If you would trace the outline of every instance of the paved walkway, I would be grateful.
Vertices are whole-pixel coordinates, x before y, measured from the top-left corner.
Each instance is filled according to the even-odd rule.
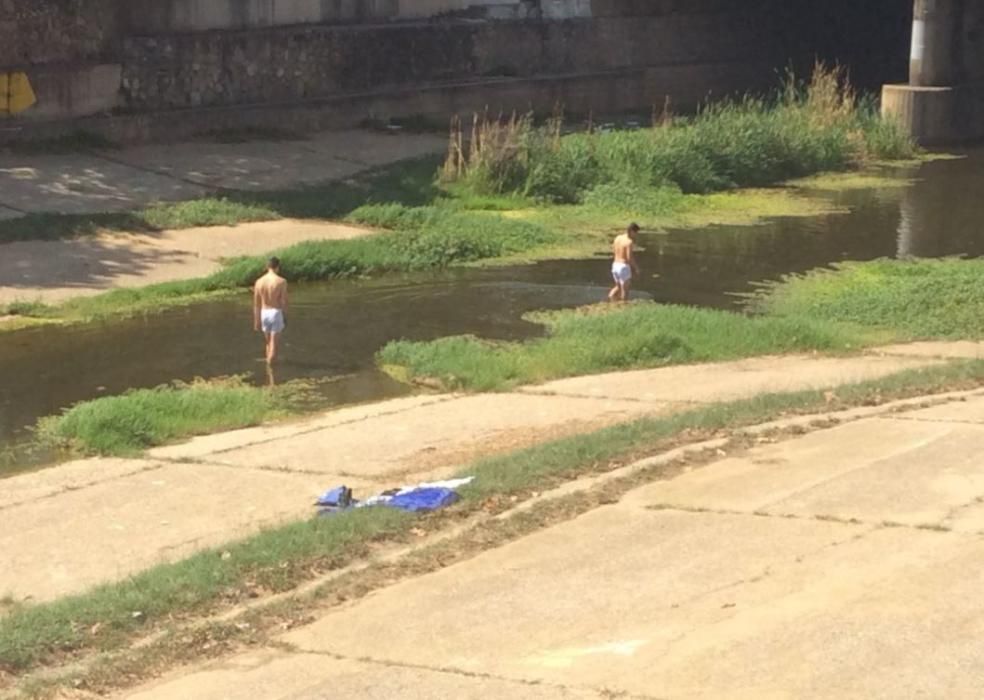
[[[750,451],[630,492],[623,500],[432,574],[410,579],[327,613],[312,624],[281,636],[277,647],[254,650],[128,693],[131,700],[223,699],[312,700],[323,697],[600,699],[615,697],[675,699],[848,698],[939,698],[977,700],[984,685],[984,608],[979,601],[984,562],[984,396],[903,413],[886,413]]]
[[[232,190],[266,190],[287,188],[347,178],[373,167],[441,151],[447,147],[445,138],[424,134],[388,134],[365,131],[336,131],[315,135],[306,140],[225,144],[202,142],[137,147],[120,150],[60,155],[21,155],[0,153],[0,219],[15,219],[28,213],[89,213],[133,210],[155,202],[191,199]],[[16,301],[58,302],[76,296],[94,294],[111,289],[203,276],[219,268],[222,257],[263,253],[301,241],[345,238],[366,234],[367,230],[328,222],[284,220],[226,227],[134,234],[95,235],[74,240],[0,243],[0,305]]]
[[[91,459],[4,480],[0,492],[0,546],[6,566],[0,567],[0,595],[47,600],[132,574],[160,562],[176,560],[200,549],[252,533],[263,526],[313,515],[313,498],[326,489],[345,482],[363,497],[393,486],[449,475],[476,457],[644,415],[681,411],[703,402],[724,401],[761,393],[826,387],[873,378],[938,361],[931,357],[868,356],[851,358],[762,358],[715,365],[677,367],[564,380],[509,393],[467,396],[419,396],[339,410],[307,420],[219,434],[151,451],[146,458],[127,460]],[[978,346],[969,344],[964,353],[979,353]]]

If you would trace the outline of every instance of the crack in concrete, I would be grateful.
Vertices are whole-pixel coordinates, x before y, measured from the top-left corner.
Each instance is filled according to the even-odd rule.
[[[337,661],[354,662],[390,668],[396,668],[456,676],[470,679],[495,681],[530,687],[542,687],[565,691],[581,692],[586,691],[596,693],[603,698],[624,698],[628,700],[667,700],[656,696],[625,693],[605,688],[554,683],[547,681],[518,678],[462,669],[451,666],[437,666],[369,657],[353,657],[325,650],[313,650],[289,643],[280,645],[280,649],[289,653],[303,654],[326,657]]]
[[[429,401],[390,411],[385,411],[327,425],[322,425],[293,432],[288,435],[280,435],[221,449],[213,450],[205,455],[219,455],[261,445],[269,444],[281,440],[294,438],[313,434],[325,430],[362,423],[372,419],[397,415],[422,408],[438,405],[463,398],[459,395],[449,395],[447,396],[435,397],[433,401]]]
[[[0,207],[8,209],[22,215],[28,215],[30,212],[10,204],[4,200],[0,200]]]
[[[167,466],[166,461],[155,459],[153,464],[119,475],[95,480],[81,484],[64,486],[52,492],[36,497],[1,505],[0,511],[6,510],[42,501],[76,491],[84,490],[99,485],[121,480],[135,475],[142,474],[161,469]]]
[[[116,165],[179,182],[207,190],[212,190],[217,193],[232,193],[237,191],[220,185],[215,185],[190,179],[162,169],[137,164],[115,158],[104,152],[100,151],[90,151],[86,153],[93,157]],[[188,201],[190,200],[181,199],[176,201]]]
[[[984,421],[965,420],[957,419],[945,419],[941,418],[937,419],[912,416],[901,413],[897,415],[893,415],[879,416],[884,420],[898,420],[910,422],[937,424],[949,424],[965,426],[966,425],[984,428]]]
[[[719,402],[659,398],[649,398],[643,399],[624,396],[618,396],[581,394],[573,392],[536,390],[530,389],[510,393],[528,396],[539,396],[551,398],[568,398],[597,401],[613,401],[648,405],[653,404],[660,404],[692,406],[703,406]]]
[[[777,513],[759,509],[752,511],[746,511],[674,504],[651,504],[643,507],[648,510],[661,511],[674,511],[695,514],[702,514],[728,516],[739,516],[765,518],[780,520],[789,520],[830,522],[842,525],[855,526],[862,526],[877,529],[888,527],[904,528],[914,530],[931,531],[951,533],[951,529],[940,524],[932,523],[911,524],[887,520],[873,521],[824,513],[803,515],[794,513]]]
[[[956,515],[962,511],[984,504],[984,495],[979,495],[969,501],[954,507],[950,509],[947,513],[939,522],[940,526],[956,517]]]
[[[299,475],[324,477],[329,476],[344,476],[344,474],[334,473],[329,473],[322,471],[271,465],[241,465],[211,461],[199,458],[156,458],[157,460],[172,465],[191,465],[240,471],[250,471],[288,475],[294,474]]]

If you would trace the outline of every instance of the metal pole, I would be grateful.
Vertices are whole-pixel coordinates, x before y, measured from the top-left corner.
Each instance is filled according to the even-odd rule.
[[[957,18],[960,2],[956,0],[915,0],[912,42],[910,61],[910,82],[911,86],[938,87],[953,85],[956,81],[956,71],[954,45],[956,41]]]

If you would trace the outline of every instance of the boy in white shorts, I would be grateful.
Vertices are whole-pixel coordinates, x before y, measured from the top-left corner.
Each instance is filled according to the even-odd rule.
[[[267,364],[272,363],[277,357],[280,333],[286,328],[286,317],[288,302],[287,282],[280,274],[280,260],[274,256],[268,263],[266,274],[257,281],[254,287],[254,330],[264,332],[265,342],[265,353]]]
[[[628,227],[625,233],[616,237],[613,244],[613,250],[614,260],[612,264],[612,274],[615,284],[608,296],[610,301],[619,301],[623,302],[628,300],[632,277],[640,273],[639,268],[635,260],[633,248],[636,236],[640,230],[638,224],[632,223]]]

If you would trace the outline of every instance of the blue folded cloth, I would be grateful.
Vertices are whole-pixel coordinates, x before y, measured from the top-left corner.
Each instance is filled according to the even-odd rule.
[[[459,498],[458,494],[453,490],[449,488],[427,487],[397,494],[381,505],[411,512],[424,512],[439,509],[455,503]]]
[[[318,498],[316,505],[320,506],[347,507],[352,504],[352,490],[344,485],[328,490]]]

